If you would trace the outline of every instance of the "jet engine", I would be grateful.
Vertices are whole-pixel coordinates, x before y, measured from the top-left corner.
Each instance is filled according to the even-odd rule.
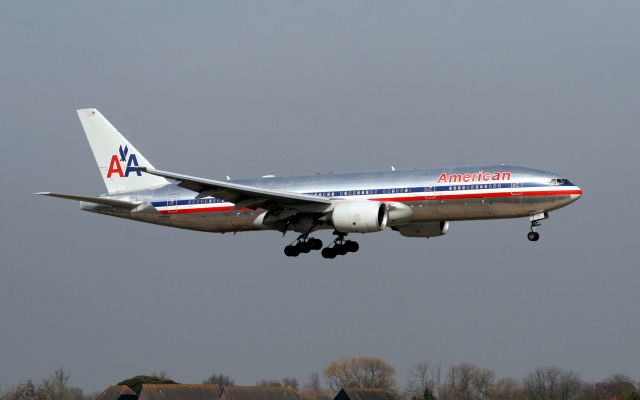
[[[393,229],[399,232],[402,236],[409,237],[428,237],[442,236],[448,232],[450,223],[447,221],[432,221],[430,222],[416,222],[401,226],[395,227]]]
[[[365,201],[345,201],[337,203],[328,218],[328,222],[334,226],[337,231],[347,233],[363,233],[380,231],[384,230],[387,225],[388,217],[388,213],[386,205],[380,202],[367,200]]]

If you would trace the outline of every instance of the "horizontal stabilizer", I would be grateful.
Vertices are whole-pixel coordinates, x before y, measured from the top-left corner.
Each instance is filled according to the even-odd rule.
[[[42,195],[59,198],[71,200],[87,202],[115,207],[134,208],[142,203],[136,202],[132,202],[102,197],[88,196],[84,196],[68,194],[63,194],[48,192],[39,192],[35,195]]]

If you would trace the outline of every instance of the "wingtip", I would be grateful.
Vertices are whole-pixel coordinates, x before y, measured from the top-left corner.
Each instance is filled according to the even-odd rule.
[[[90,117],[98,115],[100,115],[99,111],[95,108],[85,108],[81,109],[77,109],[76,111],[79,117],[81,118],[87,116],[85,117]]]
[[[35,192],[37,193],[32,193],[35,195],[49,195],[53,192]]]

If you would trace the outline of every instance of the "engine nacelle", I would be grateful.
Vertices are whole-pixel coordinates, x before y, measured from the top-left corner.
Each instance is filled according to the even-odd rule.
[[[387,206],[381,202],[365,200],[367,201],[344,201],[336,204],[327,221],[332,224],[337,231],[347,233],[355,232],[356,233],[363,233],[381,231],[387,226],[388,216]]]
[[[450,223],[447,221],[433,221],[429,222],[416,222],[394,228],[393,229],[398,231],[402,236],[409,237],[428,237],[442,236],[448,232]]]
[[[392,227],[406,224],[410,222],[413,216],[413,212],[411,208],[405,204],[397,202],[386,202],[387,211],[388,215],[388,225]]]

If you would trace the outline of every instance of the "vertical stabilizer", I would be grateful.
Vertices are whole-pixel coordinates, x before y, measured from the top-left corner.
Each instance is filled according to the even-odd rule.
[[[77,112],[103,179],[109,193],[125,192],[142,190],[167,184],[167,179],[133,170],[135,166],[154,168],[141,153],[96,109],[81,109]]]

